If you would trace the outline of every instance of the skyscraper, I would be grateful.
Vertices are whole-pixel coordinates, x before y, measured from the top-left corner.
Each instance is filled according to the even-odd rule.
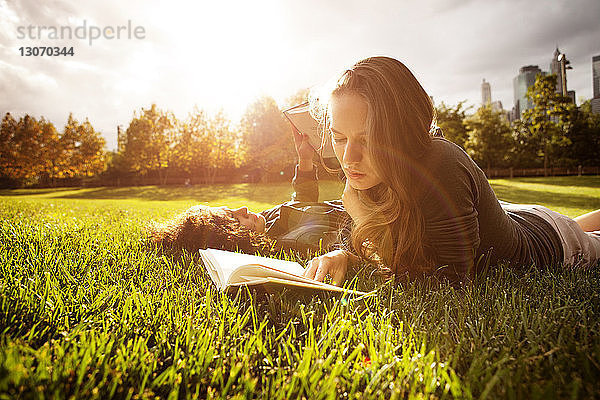
[[[557,46],[554,53],[552,60],[550,64],[550,73],[556,75],[557,79],[556,84],[556,92],[561,94],[561,95],[569,97],[574,104],[576,104],[576,99],[575,91],[569,91],[567,87],[567,75],[566,71],[573,68],[570,65],[570,61],[566,59],[566,54],[560,52]]]
[[[593,98],[600,98],[600,55],[597,55],[592,57],[592,65],[593,85]]]
[[[531,100],[526,97],[527,90],[529,87],[534,85],[537,75],[540,74],[545,75],[537,65],[528,65],[520,68],[519,73],[513,80],[514,101],[515,107],[515,116],[520,118],[524,110],[534,108]]]
[[[485,81],[484,77],[481,87],[482,101],[482,105],[487,105],[491,103],[491,88],[490,83]]]
[[[557,78],[556,85],[556,92],[563,94],[563,88],[561,66],[560,55],[561,55],[560,51],[557,46],[554,52],[550,65],[550,74],[554,74]],[[565,92],[563,95],[566,95],[566,89]],[[566,81],[565,86],[566,88]]]
[[[592,112],[600,114],[600,55],[592,56],[592,66],[593,88],[593,99],[591,100]]]

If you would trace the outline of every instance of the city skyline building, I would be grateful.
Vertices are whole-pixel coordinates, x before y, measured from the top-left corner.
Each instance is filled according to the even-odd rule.
[[[560,59],[561,53],[557,46],[554,52],[552,59],[550,63],[549,68],[551,74],[555,74],[557,78],[556,83],[556,89],[557,93],[562,93],[560,94],[566,95],[566,81],[564,85],[565,89],[563,94],[563,79],[561,71],[561,63]]]
[[[491,86],[489,82],[486,82],[485,78],[484,77],[481,85],[482,105],[487,105],[491,103]]]
[[[593,93],[593,97],[591,101],[592,112],[600,114],[600,55],[596,55],[592,57],[592,77]]]
[[[566,57],[566,53],[561,53],[558,47],[557,47],[554,52],[552,60],[550,64],[550,73],[555,75],[557,77],[556,86],[556,92],[564,96],[569,97],[574,104],[576,104],[576,94],[574,90],[568,90],[567,83],[567,70],[572,69],[570,65],[570,61]]]
[[[600,55],[597,55],[592,57],[592,69],[593,89],[593,98],[600,98]]]
[[[526,96],[527,90],[529,87],[534,85],[536,78],[538,74],[545,75],[545,73],[536,65],[528,65],[520,68],[519,73],[513,80],[514,109],[512,118],[519,119],[525,110],[533,108],[533,102]]]

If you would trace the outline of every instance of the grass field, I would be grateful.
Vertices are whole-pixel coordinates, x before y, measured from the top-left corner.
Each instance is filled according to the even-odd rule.
[[[600,398],[600,270],[537,269],[511,270],[501,266],[460,290],[428,281],[396,287],[369,278],[366,270],[355,271],[358,289],[378,289],[378,297],[360,300],[323,296],[309,297],[292,294],[260,299],[242,291],[233,299],[215,291],[199,264],[189,256],[179,260],[162,256],[145,246],[143,226],[150,220],[163,220],[196,203],[246,205],[257,211],[289,199],[290,185],[240,185],[183,187],[98,188],[0,191],[0,397],[110,398],[301,398]],[[543,204],[572,217],[600,207],[600,176],[501,180],[491,182],[501,200]],[[323,198],[337,198],[342,187],[332,183],[322,185]]]

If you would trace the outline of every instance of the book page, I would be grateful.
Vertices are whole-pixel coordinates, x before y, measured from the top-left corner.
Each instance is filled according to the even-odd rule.
[[[282,271],[282,270],[260,264],[249,264],[236,269],[227,282],[228,285],[249,280],[253,280],[263,278],[276,278],[310,284],[322,285],[323,283],[301,276],[302,273],[297,273]]]
[[[204,263],[206,270],[210,277],[217,287],[218,289],[222,289],[224,286],[223,274],[216,259],[214,257],[212,253],[206,250],[200,249],[199,252]]]
[[[220,287],[225,286],[230,280],[232,273],[241,267],[251,265],[255,269],[260,268],[255,264],[267,266],[282,273],[286,276],[290,274],[300,277],[304,273],[304,268],[299,264],[295,262],[257,256],[214,249],[199,250],[206,265],[208,260],[217,271],[221,285],[217,284]]]
[[[303,135],[308,136],[310,145],[317,151],[321,148],[322,140],[319,124],[310,114],[309,109],[309,103],[306,102],[283,111],[283,113],[299,132]],[[334,158],[335,154],[330,140],[326,140],[323,150],[323,158]]]

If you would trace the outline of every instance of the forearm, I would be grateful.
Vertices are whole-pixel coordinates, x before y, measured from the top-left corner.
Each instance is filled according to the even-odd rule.
[[[311,164],[311,168],[307,171],[301,169],[300,163],[296,167],[295,175],[292,182],[294,190],[295,191],[291,200],[307,202],[318,202],[319,192],[316,167]],[[306,165],[301,166],[306,168]]]
[[[298,164],[298,170],[304,172],[311,172],[313,169],[314,164],[313,166],[312,158],[310,159],[299,159]]]

